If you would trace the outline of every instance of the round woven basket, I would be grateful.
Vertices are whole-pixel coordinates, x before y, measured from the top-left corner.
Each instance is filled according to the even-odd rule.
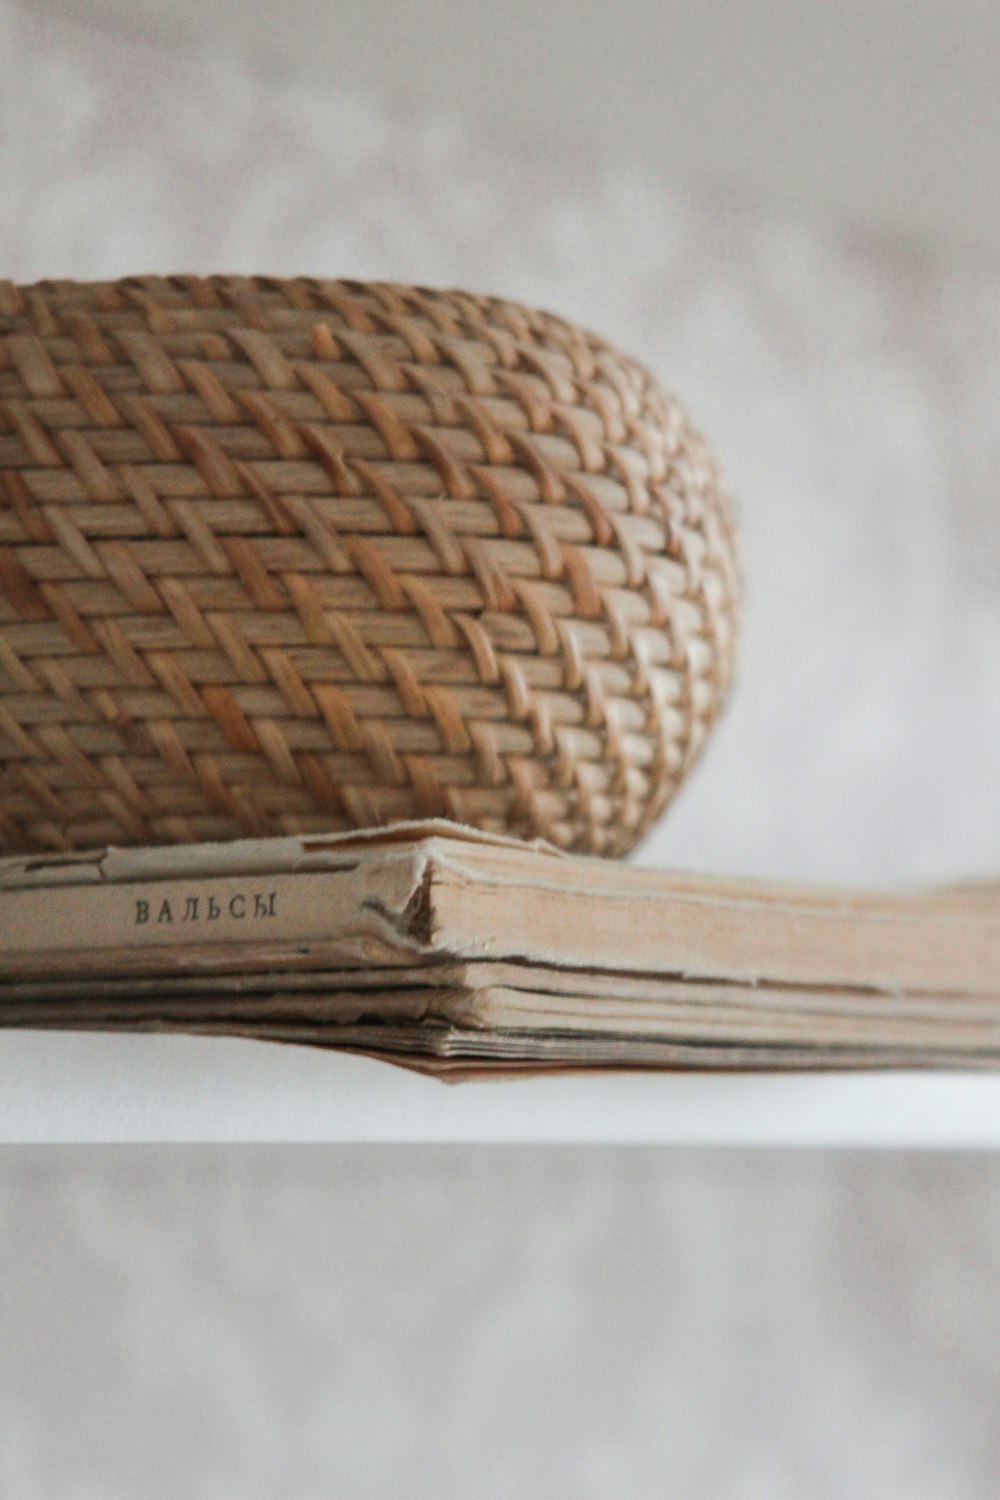
[[[677,406],[641,366],[564,320],[497,299],[401,286],[325,280],[189,276],[0,287],[0,847],[22,850],[188,841],[332,830],[437,815],[600,854],[624,853],[648,827],[687,773],[719,709],[731,668],[739,586],[729,505],[710,455]]]

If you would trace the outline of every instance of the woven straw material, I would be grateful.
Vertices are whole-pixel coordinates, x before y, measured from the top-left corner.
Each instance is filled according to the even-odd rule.
[[[205,840],[335,830],[434,815],[605,855],[626,852],[669,800],[704,743],[730,677],[739,590],[729,503],[709,453],[676,404],[639,365],[564,320],[497,299],[407,287],[314,279],[147,277],[102,284],[0,285],[0,846],[22,850]]]

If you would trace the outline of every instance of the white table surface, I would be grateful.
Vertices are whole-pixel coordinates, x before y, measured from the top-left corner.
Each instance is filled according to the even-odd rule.
[[[70,1143],[312,1142],[756,1145],[760,1146],[1000,1148],[1000,1074],[691,1075],[664,1074],[598,1075],[450,1085],[374,1061],[306,1048],[230,1039],[10,1031],[0,1034],[0,1143]]]

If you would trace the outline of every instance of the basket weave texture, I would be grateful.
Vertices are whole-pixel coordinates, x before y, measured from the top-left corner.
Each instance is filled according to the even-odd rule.
[[[187,276],[90,283],[0,284],[0,848],[59,849],[325,831],[433,815],[549,840],[575,850],[618,855],[634,844],[682,781],[717,713],[729,678],[739,597],[730,506],[709,453],[678,407],[642,367],[564,320],[497,299],[393,285],[323,280]]]

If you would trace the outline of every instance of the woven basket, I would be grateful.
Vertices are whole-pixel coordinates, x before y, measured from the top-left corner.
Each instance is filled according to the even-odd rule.
[[[686,774],[718,712],[730,672],[738,591],[730,508],[709,454],[676,405],[638,364],[563,320],[496,299],[416,288],[312,279],[147,277],[103,284],[0,285],[0,847],[23,850],[188,841],[332,830],[432,815],[548,840],[583,852],[624,853],[647,828]]]

